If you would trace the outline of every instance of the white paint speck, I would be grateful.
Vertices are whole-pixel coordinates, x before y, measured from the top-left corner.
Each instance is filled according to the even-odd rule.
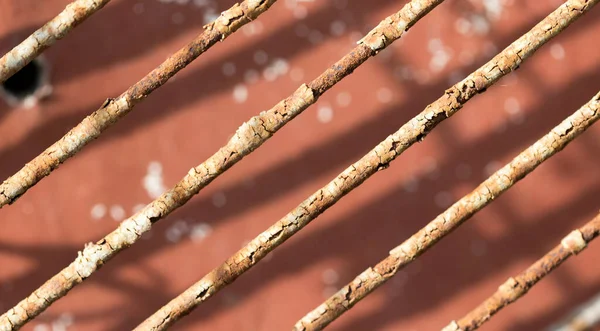
[[[73,315],[69,313],[62,313],[56,320],[52,322],[52,331],[66,331],[68,327],[72,325],[74,320]]]
[[[259,50],[254,53],[253,58],[256,64],[261,65],[263,65],[267,63],[268,59],[268,54],[263,50]]]
[[[337,94],[336,98],[336,102],[338,106],[342,107],[346,107],[350,105],[352,101],[352,97],[350,93],[348,92],[341,92]]]
[[[470,21],[466,19],[461,17],[455,21],[455,28],[458,33],[463,35],[467,35],[471,32],[472,26],[471,22]]]
[[[111,205],[109,212],[111,217],[116,221],[120,221],[124,219],[126,214],[125,215],[125,211],[123,207],[119,205],[113,205],[112,207]]]
[[[411,80],[413,77],[412,69],[410,67],[406,66],[399,66],[395,68],[394,67],[393,73],[394,77],[398,80],[400,81]]]
[[[267,66],[263,71],[263,78],[267,81],[271,82],[277,79],[278,75],[278,74],[274,67],[270,66]]]
[[[285,0],[284,3],[285,7],[290,10],[293,10],[297,5],[298,0]]]
[[[320,105],[317,110],[317,118],[319,122],[324,123],[328,123],[332,121],[333,117],[333,109],[328,105]]]
[[[218,192],[212,195],[212,202],[215,207],[220,208],[224,207],[225,206],[227,201],[226,196],[223,192]]]
[[[243,27],[242,28],[242,32],[247,36],[251,36],[260,34],[263,30],[263,26],[261,22],[259,21],[254,21],[252,22],[247,24]]]
[[[444,69],[450,60],[451,56],[449,52],[445,50],[439,50],[434,53],[430,61],[429,65],[430,69],[434,72],[439,72]]]
[[[520,124],[524,122],[524,114],[521,112],[521,108],[519,103],[517,99],[513,97],[510,97],[505,100],[504,107],[505,110],[508,114],[511,121],[512,122],[516,124]]]
[[[247,70],[244,74],[244,81],[248,84],[252,84],[256,83],[259,79],[260,75],[258,71],[253,69],[249,69],[251,70]]]
[[[33,331],[49,331],[52,329],[46,324],[38,324],[34,326]]]
[[[510,97],[505,100],[504,107],[505,111],[510,114],[514,114],[520,112],[520,105],[517,99],[513,97]]]
[[[343,21],[337,20],[333,22],[332,22],[330,26],[330,31],[331,35],[338,37],[344,34],[344,33],[346,29],[346,25]]]
[[[313,44],[318,44],[322,42],[324,38],[323,34],[319,31],[317,30],[313,30],[309,32],[308,38],[309,42]]]
[[[307,16],[308,12],[307,8],[303,6],[296,6],[293,11],[293,15],[295,18],[300,20],[305,18]]]
[[[27,109],[31,109],[37,106],[38,102],[38,98],[32,95],[28,95],[23,101],[22,104],[23,108]]]
[[[164,186],[162,174],[162,166],[158,161],[153,161],[149,163],[146,176],[143,179],[143,185],[147,193],[150,198],[154,199],[158,198],[161,194],[165,192],[167,188]]]
[[[102,218],[106,215],[107,209],[107,207],[103,204],[98,203],[93,206],[90,213],[92,218],[95,220],[98,220]]]
[[[207,237],[213,232],[212,228],[209,224],[205,223],[199,223],[201,224],[196,224],[192,226],[190,233],[190,239],[195,242],[199,242],[203,240]]]
[[[210,23],[216,20],[219,16],[218,12],[214,9],[212,8],[210,8],[206,10],[203,16],[203,22],[205,25]]]
[[[442,51],[444,48],[442,41],[438,38],[433,38],[428,41],[428,48],[429,52],[433,54],[434,53],[440,51]]]
[[[562,45],[558,43],[555,43],[550,46],[550,53],[553,58],[557,60],[561,60],[564,59],[565,55],[565,51]]]
[[[502,167],[502,163],[501,163],[498,161],[490,161],[484,168],[484,175],[487,177],[491,176],[494,173]]]
[[[323,272],[322,276],[322,280],[325,285],[332,285],[336,284],[339,280],[339,274],[333,269],[327,269]]]
[[[278,75],[281,76],[287,74],[287,73],[289,69],[289,65],[287,61],[285,59],[281,58],[277,58],[273,61],[272,66]]]
[[[184,220],[177,220],[173,225],[173,227],[177,229],[182,233],[186,233],[189,231],[189,227],[188,223]]]
[[[488,21],[484,16],[475,14],[471,16],[471,22],[473,29],[475,33],[480,35],[484,35],[488,33],[490,29],[490,25]]]
[[[237,84],[234,88],[233,93],[233,97],[236,103],[243,103],[247,100],[248,96],[248,91],[247,87],[243,84]]]
[[[180,241],[182,234],[181,230],[175,227],[171,227],[166,230],[165,235],[166,238],[169,242],[174,243]]]
[[[429,178],[433,180],[439,178],[440,174],[440,172],[439,167],[437,162],[434,158],[430,157],[426,158],[423,165],[423,169]]]
[[[234,63],[230,62],[225,62],[222,67],[222,71],[224,75],[229,77],[234,75],[236,71],[236,67]]]
[[[391,102],[393,98],[393,95],[392,90],[386,87],[383,87],[377,90],[377,98],[379,102],[383,103],[387,103]]]
[[[495,20],[499,19],[503,10],[503,5],[502,0],[483,0],[483,4],[487,15],[490,19]]]

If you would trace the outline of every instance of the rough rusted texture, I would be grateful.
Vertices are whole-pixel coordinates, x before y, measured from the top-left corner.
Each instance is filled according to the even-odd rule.
[[[398,12],[382,21],[378,26],[363,38],[353,50],[307,85],[303,85],[296,93],[304,95],[304,103],[297,103],[295,107],[289,107],[290,98],[284,100],[274,108],[254,118],[246,123],[255,123],[252,130],[254,136],[248,135],[246,139],[240,139],[234,144],[237,148],[216,158],[216,160],[225,160],[223,164],[228,168],[240,159],[258,147],[276,131],[316,101],[318,97],[354,70],[370,57],[396,40],[422,17],[444,0],[416,0],[407,4]],[[183,295],[172,302],[144,322],[138,329],[143,330],[161,330],[166,328],[188,313],[199,303],[203,301],[234,278],[250,267],[243,260],[248,256],[253,264],[266,254],[266,249],[263,253],[258,253],[259,246],[252,246],[257,240],[266,243],[276,243],[278,237],[281,242],[307,223],[302,218],[311,217],[306,208],[305,212],[298,211],[296,215],[289,216],[273,227],[264,235],[249,244],[251,248],[242,250],[243,258],[239,261],[230,260],[221,268],[216,268],[209,277],[219,286],[212,286],[209,291],[200,296],[196,295],[198,291],[204,293],[205,282],[201,281]],[[304,203],[310,205],[321,199],[318,193]],[[339,197],[334,200],[330,199],[328,203],[324,203],[318,208],[325,208],[336,202]],[[341,193],[332,188],[333,196]],[[272,111],[275,115],[268,117],[264,117]],[[289,225],[289,231],[282,230]],[[258,258],[256,260],[251,257],[255,254]],[[229,162],[233,158],[238,158]]]
[[[597,329],[600,324],[600,295],[596,295],[595,297],[579,306],[565,319],[548,328],[549,331],[591,331]]]
[[[366,47],[360,41],[356,48],[310,83],[314,90],[303,83],[292,95],[277,104],[272,108],[255,116],[241,126],[227,144],[204,162],[191,170],[176,186],[148,205],[142,210],[121,223],[117,229],[95,244],[88,244],[76,260],[12,309],[0,317],[0,331],[15,329],[40,313],[56,300],[67,294],[69,290],[81,282],[120,251],[136,242],[144,232],[148,231],[153,223],[161,219],[185,203],[222,173],[261,145],[279,129],[316,101],[318,96],[350,73],[371,56],[377,52]],[[399,22],[410,22],[401,26],[411,26],[419,19],[439,4],[443,0],[420,0],[406,5],[402,10],[386,19],[387,24],[379,26],[367,36],[387,35],[388,40],[382,47],[389,45],[392,41],[399,38],[405,30],[398,30],[395,34],[391,32],[388,25],[396,26]],[[112,114],[119,116],[119,110],[124,108],[143,93],[136,90],[130,93],[129,101],[122,98],[106,103],[103,108],[92,116],[102,116],[101,121],[110,121]],[[96,122],[88,118],[83,123],[93,129]],[[159,68],[148,76],[158,76],[164,71]],[[161,329],[176,320],[172,319],[161,325]],[[226,11],[217,21],[229,16]],[[243,4],[232,8],[246,7],[250,5]],[[415,10],[415,3],[419,4],[420,11]],[[260,5],[267,6],[264,0]],[[250,4],[259,2],[250,0]],[[117,104],[121,99],[123,104]],[[186,64],[178,64],[182,67]]]
[[[15,174],[3,182],[0,186],[0,207],[12,203],[34,185],[48,175],[62,163],[73,156],[87,144],[98,137],[105,130],[132,110],[135,105],[156,89],[165,83],[178,72],[219,41],[223,40],[242,26],[256,18],[270,7],[277,0],[247,0],[233,6],[222,14],[213,22],[205,26],[202,34],[171,56],[156,68],[122,94],[117,99],[109,99],[97,110],[72,129],[64,136],[27,164]]]
[[[76,0],[69,4],[61,13],[51,20],[6,54],[0,60],[0,83],[5,81],[29,63],[39,55],[46,49],[62,38],[70,31],[90,16],[110,2],[110,0]]]
[[[269,253],[305,226],[344,196],[378,171],[386,168],[399,155],[414,143],[424,138],[429,131],[443,120],[455,113],[471,98],[478,93],[482,92],[503,76],[516,68],[542,45],[591,8],[599,0],[582,3],[578,1],[568,1],[530,31],[481,68],[451,88],[439,99],[364,156],[278,221],[218,267],[213,270],[138,326],[138,330],[162,330],[190,312],[197,306],[211,297],[257,263]],[[414,8],[422,8],[412,2],[403,8],[413,14]],[[322,316],[338,316],[326,310]],[[305,328],[311,328],[312,317]],[[302,322],[297,328],[304,329]],[[370,36],[368,40],[378,40]],[[382,43],[375,45],[386,45]]]
[[[600,234],[600,213],[592,220],[579,229],[572,232],[562,240],[560,244],[517,276],[509,278],[505,283],[500,286],[496,292],[481,304],[458,321],[451,322],[443,331],[462,330],[466,331],[477,329],[503,308],[512,303],[527,293],[527,291],[543,278],[559,266],[570,257],[585,249],[588,243]]]
[[[391,278],[402,268],[407,265],[430,248],[438,241],[514,185],[547,159],[561,150],[600,118],[600,92],[593,99],[566,119],[547,134],[516,157],[508,164],[489,177],[473,191],[459,200],[427,225],[399,246],[390,251],[390,255],[375,266],[366,270],[335,294],[299,321],[295,326],[295,330],[319,330],[323,328]],[[581,239],[581,234],[573,234],[563,240],[563,246],[570,252],[576,252],[586,245]],[[592,238],[598,234],[588,228],[584,232],[582,227],[583,239]]]

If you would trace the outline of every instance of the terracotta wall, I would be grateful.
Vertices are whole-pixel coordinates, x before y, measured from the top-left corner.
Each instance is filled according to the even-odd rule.
[[[23,329],[27,330],[128,330],[220,263],[442,94],[444,90],[492,57],[561,3],[556,0],[501,1],[449,0],[423,19],[401,40],[340,83],[263,146],[210,185],[184,207],[157,224],[146,238],[120,255]],[[0,310],[6,311],[75,258],[86,242],[97,240],[161,190],[176,183],[192,166],[199,164],[219,148],[241,123],[294,91],[298,85],[313,78],[348,51],[363,34],[406,2],[387,0],[331,0],[298,2],[282,0],[255,22],[213,48],[144,101],[134,111],[11,206],[0,210]],[[600,30],[600,8],[595,9],[542,49],[535,56],[437,128],[425,139],[344,199],[225,290],[175,326],[177,330],[284,330],[364,269],[382,259],[396,246],[585,102],[600,89],[600,48],[596,45]],[[592,217],[600,207],[600,126],[596,126],[394,278],[332,325],[331,330],[436,330],[462,315],[494,291],[507,278],[523,269],[558,243],[563,236]],[[233,1],[115,0],[44,54],[51,67],[52,96],[30,109],[12,108],[0,101],[0,178],[8,177],[109,98],[119,94],[200,32],[203,24],[232,5]],[[596,243],[565,264],[518,302],[500,313],[483,330],[541,330],[600,291],[600,244]],[[68,0],[0,0],[0,46],[4,51],[61,10]]]

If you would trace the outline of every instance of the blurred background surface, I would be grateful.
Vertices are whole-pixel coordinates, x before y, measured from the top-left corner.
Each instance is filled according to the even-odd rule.
[[[528,30],[563,2],[556,0],[447,0],[412,28],[408,34],[354,72],[261,147],[210,185],[183,207],[158,224],[140,242],[121,254],[23,329],[28,330],[126,330],[133,327],[231,255],[441,95],[452,84],[460,80]],[[407,1],[377,0],[280,1],[261,17],[209,51],[135,108],[130,114],[9,207],[0,210],[0,309],[3,313],[72,261],[86,242],[96,241],[216,151],[246,119],[268,108],[323,71],[352,48],[359,39],[385,17],[399,10]],[[284,330],[408,237],[591,98],[600,88],[600,8],[595,9],[537,52],[516,71],[479,96],[377,175],[355,190],[251,270],[175,326],[176,330]],[[331,330],[437,330],[472,309],[509,277],[517,274],[556,245],[563,236],[595,215],[600,207],[600,125],[594,127],[330,326]],[[16,106],[0,99],[0,178],[8,177],[102,104],[106,98],[118,95],[203,30],[202,26],[235,3],[228,0],[115,0],[43,54],[53,94],[45,99]],[[567,262],[522,299],[493,318],[483,330],[542,330],[600,291],[600,243],[593,243],[585,252]],[[4,53],[64,8],[69,0],[0,0],[0,50]]]

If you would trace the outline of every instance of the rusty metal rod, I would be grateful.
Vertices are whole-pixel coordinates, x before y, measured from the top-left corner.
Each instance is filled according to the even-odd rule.
[[[600,234],[600,213],[597,216],[582,227],[573,231],[568,235],[562,239],[561,243],[517,276],[509,278],[506,282],[501,285],[495,293],[474,309],[458,321],[453,321],[442,330],[444,331],[466,331],[475,330],[480,327],[499,311],[510,304],[514,302],[526,294],[528,290],[568,259],[572,256],[577,254],[587,247],[587,244],[594,239]]]
[[[46,49],[62,38],[74,28],[96,12],[105,6],[111,0],[76,0],[71,3],[60,13],[10,51],[0,58],[0,83],[4,82],[13,75],[24,67],[42,53]]]
[[[218,42],[223,40],[233,33],[242,26],[255,19],[278,0],[245,0],[224,12],[213,22],[205,26],[203,32],[188,44],[172,55],[156,68],[115,99],[107,99],[101,107],[90,115],[60,139],[31,161],[15,174],[4,181],[0,186],[0,207],[12,203],[34,185],[47,176],[61,164],[74,155],[86,145],[97,137],[105,130],[127,114],[141,101],[156,89],[160,87],[178,72]]]
[[[390,279],[400,270],[413,261],[440,240],[523,178],[543,162],[561,150],[600,118],[600,92],[594,98],[562,122],[543,137],[521,153],[509,163],[488,178],[469,194],[459,200],[399,246],[390,251],[390,255],[381,261],[377,265],[366,270],[320,305],[296,323],[295,330],[318,330],[322,329]]]
[[[364,38],[358,44],[353,50],[307,85],[303,84],[296,92],[273,107],[252,118],[241,126],[227,144],[199,166],[192,168],[180,182],[140,211],[121,223],[118,228],[94,244],[88,244],[75,261],[53,277],[16,306],[0,317],[0,331],[16,329],[43,311],[55,301],[64,296],[75,286],[79,284],[119,252],[135,243],[143,233],[148,232],[153,224],[184,204],[213,180],[267,140],[279,129],[316,101],[318,97],[357,68],[369,58],[399,38],[416,22],[444,0],[413,0],[400,11],[384,20]]]
[[[116,99],[108,99],[101,108],[86,118],[62,138],[33,160],[17,173],[0,185],[0,206],[11,203],[36,183],[95,138],[103,131],[126,114],[139,102],[216,43],[223,40],[242,26],[255,19],[278,0],[247,0],[233,6],[222,14],[213,22],[205,26],[203,33],[173,55]],[[193,169],[180,183],[138,213],[122,223],[119,228],[94,245],[89,244],[74,262],[13,308],[0,317],[0,330],[16,330],[28,321],[42,312],[51,304],[63,296],[74,286],[80,283],[101,265],[120,250],[131,245],[141,234],[143,229],[149,229],[152,221],[156,221],[181,205],[199,190],[201,181],[207,184],[228,167],[215,172],[213,167],[217,162],[214,157],[212,164],[204,164],[199,167],[197,174]],[[247,126],[237,133],[249,135],[252,129]]]
[[[273,250],[305,226],[344,196],[378,171],[385,168],[399,155],[414,143],[421,140],[438,124],[455,113],[469,100],[475,95],[484,91],[499,79],[516,68],[540,47],[588,10],[600,0],[584,1],[569,0],[530,31],[472,74],[446,91],[442,97],[430,105],[422,112],[377,146],[361,159],[352,165],[325,186],[316,192],[294,209],[199,281],[159,310],[138,326],[137,330],[162,330],[193,310],[197,306],[211,297],[252,267]],[[406,6],[415,6],[413,1]]]
[[[550,326],[547,330],[550,331],[591,331],[600,326],[600,294],[597,294],[595,297],[577,307],[573,312],[569,314],[566,318],[555,324]]]

